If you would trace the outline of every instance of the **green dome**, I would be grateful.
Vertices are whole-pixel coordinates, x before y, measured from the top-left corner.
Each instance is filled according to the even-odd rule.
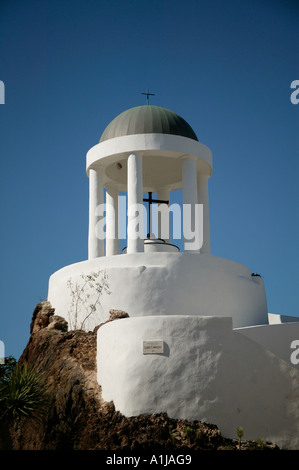
[[[143,105],[126,110],[116,117],[105,129],[101,137],[100,142],[117,137],[128,135],[132,135],[149,133],[166,134],[176,135],[186,137],[198,141],[196,134],[194,132],[188,123],[181,117],[172,111],[161,107],[150,105]]]

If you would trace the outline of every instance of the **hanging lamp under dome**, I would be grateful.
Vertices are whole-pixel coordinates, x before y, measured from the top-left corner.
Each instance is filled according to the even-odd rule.
[[[104,131],[100,139],[99,143],[114,138],[129,135],[144,134],[151,133],[176,135],[189,138],[198,141],[198,139],[195,133],[189,124],[180,116],[174,112],[165,108],[151,105],[144,105],[129,109],[123,112],[110,122]]]

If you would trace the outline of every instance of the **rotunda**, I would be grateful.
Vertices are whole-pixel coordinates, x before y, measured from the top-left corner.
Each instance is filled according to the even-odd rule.
[[[113,402],[116,410],[127,416],[165,412],[172,418],[208,421],[217,425],[225,436],[234,437],[237,426],[243,425],[248,439],[263,438],[293,448],[298,444],[299,414],[297,410],[299,374],[289,362],[289,339],[299,332],[299,324],[269,325],[264,280],[240,263],[211,255],[208,182],[213,170],[211,150],[199,140],[191,126],[174,112],[161,107],[146,105],[128,109],[117,116],[104,130],[98,143],[89,150],[86,157],[86,170],[89,181],[88,259],[66,266],[52,274],[49,280],[48,299],[57,314],[65,318],[70,329],[95,330],[97,337],[97,372],[103,400]],[[182,191],[182,204],[177,213],[170,202],[171,191]],[[180,251],[174,242],[176,229],[184,242]],[[115,322],[110,316],[111,310],[125,312]],[[126,246],[121,251],[120,238],[126,238]],[[150,210],[154,203],[158,209],[156,214]],[[148,214],[143,213],[147,203],[149,207]],[[152,229],[155,221],[157,230],[156,235]],[[122,193],[126,194],[124,205]]]
[[[118,197],[120,190],[128,193],[128,214],[131,214],[131,207],[143,203],[143,193],[157,193],[157,201],[169,201],[169,191],[183,189],[183,204],[190,205],[203,204],[203,243],[200,251],[210,253],[209,213],[208,198],[208,180],[212,173],[212,155],[208,147],[199,142],[196,135],[188,123],[174,112],[158,106],[145,105],[130,109],[117,116],[105,129],[98,143],[87,153],[87,172],[90,184],[89,253],[89,259],[104,255],[104,239],[96,233],[97,218],[96,208],[104,202],[104,188],[106,188],[106,256],[119,254],[119,240],[116,234],[118,230]],[[127,253],[134,253],[148,251],[141,236],[137,238],[132,231],[133,217],[128,217],[128,241]],[[169,244],[161,246],[160,242],[156,247],[160,251],[170,251]],[[154,250],[153,239],[149,247]],[[189,249],[186,243],[185,250]]]
[[[174,112],[158,106],[145,105],[132,108],[121,113],[104,130],[98,143],[88,151],[86,159],[86,171],[89,178],[89,215],[88,260],[65,267],[53,274],[49,282],[49,299],[59,315],[66,317],[70,325],[84,325],[88,330],[109,319],[109,309],[126,310],[130,316],[171,315],[231,316],[235,327],[267,323],[267,303],[262,277],[251,277],[251,271],[246,267],[233,261],[211,255],[208,182],[212,172],[212,154],[210,149],[199,141],[193,129],[184,119]],[[87,294],[93,312],[82,300],[82,294],[79,303],[74,298],[74,286],[79,290],[81,280],[100,272],[105,274],[109,288],[98,297],[95,291]],[[156,200],[158,208],[157,235],[153,234],[151,228],[152,212],[137,214],[145,206],[144,201],[149,201],[149,210]],[[177,213],[169,203],[171,191],[182,190],[182,206]],[[126,225],[121,231],[127,234],[125,247],[121,253],[120,246],[120,221]],[[179,250],[171,232],[175,229],[183,240],[183,250]],[[120,192],[127,194],[126,207],[120,203]],[[91,302],[93,297],[99,300]]]

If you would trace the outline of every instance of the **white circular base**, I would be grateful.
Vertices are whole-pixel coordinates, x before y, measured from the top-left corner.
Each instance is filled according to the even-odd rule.
[[[232,331],[231,318],[170,315],[157,317],[127,318],[109,322],[98,329],[97,337],[97,353],[98,381],[102,388],[103,400],[113,401],[116,409],[126,416],[166,412],[170,418],[205,421],[217,425],[225,437],[236,438],[236,428],[241,425],[244,429],[247,439],[257,440],[261,437],[267,441],[276,443],[280,447],[298,449],[299,441],[299,422],[298,397],[299,375],[291,366],[239,332]],[[161,348],[150,351],[149,346],[153,343]]]
[[[50,278],[49,283],[48,299],[55,309],[57,315],[64,317],[69,323],[69,329],[83,328],[90,330],[109,319],[109,309],[125,310],[131,317],[154,315],[191,315],[232,317],[233,328],[268,323],[266,295],[262,278],[252,275],[248,268],[233,261],[204,254],[194,253],[139,253],[101,257],[67,266],[54,273]]]

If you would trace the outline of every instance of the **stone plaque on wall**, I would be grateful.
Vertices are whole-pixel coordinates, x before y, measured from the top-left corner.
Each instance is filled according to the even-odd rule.
[[[143,341],[143,354],[163,354],[164,352],[164,342],[162,341]]]

